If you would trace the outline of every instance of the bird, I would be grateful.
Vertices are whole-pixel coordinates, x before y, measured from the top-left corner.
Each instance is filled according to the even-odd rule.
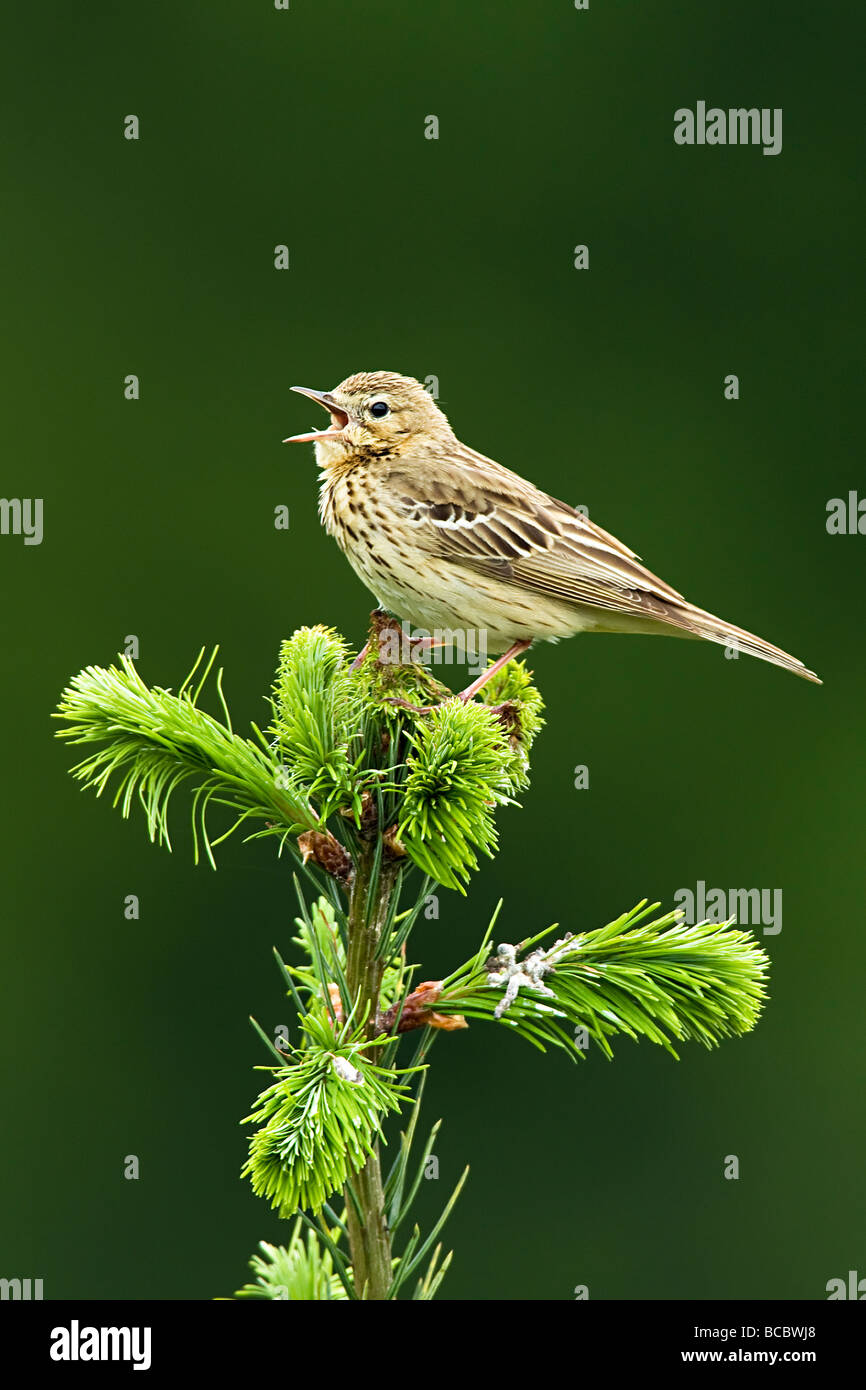
[[[823,682],[796,658],[759,637],[700,608],[647,569],[635,552],[576,508],[549,495],[521,476],[461,442],[435,399],[419,380],[393,372],[377,371],[351,374],[329,392],[298,386],[290,388],[317,403],[330,413],[329,426],[288,437],[283,443],[313,443],[321,478],[319,516],[381,608],[423,629],[473,630],[484,634],[487,653],[499,657],[459,697],[471,699],[497,670],[538,640],[556,641],[583,632],[664,634],[707,640],[765,660],[819,685]]]

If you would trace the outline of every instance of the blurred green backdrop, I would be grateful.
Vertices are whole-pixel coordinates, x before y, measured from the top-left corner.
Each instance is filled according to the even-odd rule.
[[[317,416],[288,386],[331,387],[351,371],[383,368],[440,379],[440,401],[460,436],[611,528],[689,598],[793,651],[826,680],[823,689],[710,645],[598,636],[532,652],[549,711],[524,808],[501,816],[502,848],[464,901],[443,890],[440,916],[414,938],[428,978],[467,956],[500,894],[504,940],[557,920],[572,931],[600,925],[644,896],[670,905],[679,886],[782,888],[783,932],[769,938],[772,999],[755,1034],[709,1053],[687,1044],[679,1065],[653,1046],[621,1042],[612,1065],[594,1052],[580,1069],[483,1025],[437,1043],[425,1113],[446,1119],[425,1210],[440,1205],[466,1161],[472,1176],[446,1234],[457,1255],[444,1290],[451,1298],[570,1298],[579,1283],[595,1298],[823,1298],[827,1279],[866,1267],[862,1175],[863,537],[826,534],[826,501],[865,486],[860,441],[862,224],[860,60],[850,5],[626,3],[371,3],[151,3],[139,6],[45,4],[7,16],[3,85],[8,158],[4,496],[44,497],[44,543],[3,535],[4,866],[2,1276],[43,1277],[46,1297],[207,1298],[237,1289],[259,1238],[284,1239],[286,1229],[237,1177],[262,1054],[246,1020],[289,1021],[270,946],[287,947],[293,908],[289,871],[266,844],[224,846],[218,874],[192,866],[182,795],[174,811],[175,855],[149,845],[143,828],[77,790],[48,716],[69,676],[139,636],[143,678],[176,687],[201,645],[219,641],[235,725],[261,719],[280,639],[299,624],[324,620],[361,642],[371,601],[317,521],[313,450],[279,443]],[[784,108],[784,149],[675,147],[673,110],[697,103]],[[590,271],[573,269],[575,244],[589,244]],[[126,374],[140,375],[141,400],[123,399]],[[140,895],[140,921],[123,919],[126,894]],[[723,1180],[726,1154],[740,1156],[740,1181]],[[739,375],[741,400],[724,400],[723,378]],[[128,1153],[142,1161],[138,1183],[121,1175]],[[291,508],[289,532],[272,527],[277,504]],[[291,269],[273,269],[278,243],[290,246]],[[129,113],[140,117],[140,140],[122,138]],[[426,115],[440,117],[439,141],[423,138]],[[589,790],[574,790],[575,765],[589,767]]]

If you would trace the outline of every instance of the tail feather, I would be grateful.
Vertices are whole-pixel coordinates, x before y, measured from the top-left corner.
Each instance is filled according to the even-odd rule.
[[[778,666],[814,683],[822,684],[820,678],[796,658],[758,636],[696,608],[674,609],[672,605],[666,605],[668,621],[697,637],[725,646],[734,646],[739,650]]]

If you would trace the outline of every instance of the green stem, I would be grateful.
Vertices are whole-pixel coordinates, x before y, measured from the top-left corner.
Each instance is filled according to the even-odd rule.
[[[396,869],[380,863],[376,870],[376,841],[364,845],[357,859],[348,915],[347,983],[352,1002],[360,1000],[360,1015],[367,1011],[366,1033],[370,1038],[376,1035],[380,989],[386,960],[377,953],[396,879]],[[352,1179],[352,1193],[346,1192],[346,1213],[354,1281],[360,1297],[384,1301],[392,1278],[390,1233],[387,1224],[379,1150],[377,1144],[363,1168]],[[377,1061],[379,1049],[371,1048],[367,1054]]]

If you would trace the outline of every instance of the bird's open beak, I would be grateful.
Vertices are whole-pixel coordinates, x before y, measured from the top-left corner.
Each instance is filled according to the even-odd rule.
[[[329,428],[319,431],[314,431],[289,437],[282,442],[310,442],[330,438],[338,437],[349,421],[349,416],[334,400],[330,393],[324,393],[300,386],[293,386],[291,390],[304,395],[315,401],[331,414],[331,424]]]

